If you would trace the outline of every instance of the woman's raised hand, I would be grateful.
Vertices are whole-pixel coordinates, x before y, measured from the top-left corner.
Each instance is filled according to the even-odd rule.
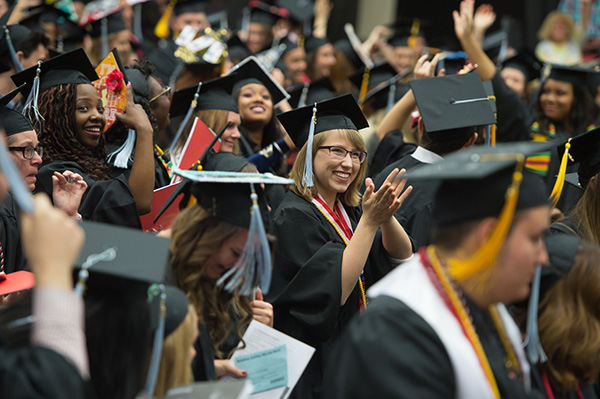
[[[363,214],[362,218],[372,226],[379,226],[383,223],[387,222],[399,209],[412,190],[412,185],[405,189],[406,181],[403,177],[406,172],[405,168],[399,171],[396,167],[388,176],[380,188],[376,192],[374,184],[371,178],[367,178],[365,182],[366,189],[362,199]]]
[[[116,116],[118,120],[124,124],[127,128],[135,130],[137,134],[148,134],[152,135],[152,127],[146,113],[141,105],[135,103],[131,83],[128,83],[127,88],[127,104],[122,113],[118,113]]]

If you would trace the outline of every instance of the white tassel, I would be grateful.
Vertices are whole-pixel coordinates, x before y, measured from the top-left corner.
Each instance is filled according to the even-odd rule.
[[[22,114],[28,118],[33,125],[36,131],[39,131],[39,126],[44,119],[40,113],[38,107],[39,90],[40,82],[41,67],[42,61],[38,61],[38,66],[36,70],[36,75],[33,81],[32,86],[23,109]]]
[[[396,86],[395,82],[393,83],[392,83],[389,89],[387,101],[386,112],[386,114],[390,112],[393,107],[395,103],[395,98]]]
[[[247,241],[236,265],[221,277],[217,282],[217,286],[220,287],[227,281],[224,289],[229,292],[234,293],[239,287],[239,295],[251,296],[256,292],[256,288],[260,287],[262,292],[267,294],[269,290],[271,281],[271,258],[270,249],[265,230],[258,202],[258,197],[254,189],[254,185],[250,184],[252,192],[251,196],[252,202],[251,213],[251,217]]]
[[[160,295],[159,322],[154,335],[152,353],[145,385],[144,392],[147,398],[153,398],[155,386],[161,358],[164,335],[166,315],[166,287],[162,284],[154,284],[148,289],[149,303],[155,295]]]
[[[79,297],[83,297],[84,293],[85,293],[87,280],[89,276],[89,272],[88,269],[97,263],[101,261],[109,262],[115,259],[117,254],[117,248],[111,247],[98,254],[92,254],[87,257],[85,261],[82,265],[80,270],[78,274],[78,281],[75,288],[75,292]]]
[[[303,179],[303,183],[306,187],[311,188],[314,186],[313,181],[313,171],[312,152],[314,133],[315,127],[317,122],[316,117],[317,107],[317,103],[314,103],[313,112],[311,119],[308,138],[306,146],[306,157],[305,161]]]
[[[537,266],[532,284],[529,302],[528,305],[528,312],[526,326],[526,338],[523,345],[525,348],[529,359],[532,364],[545,363],[548,359],[539,339],[537,319],[538,317],[538,309],[542,266]]]
[[[135,144],[136,138],[136,133],[134,129],[129,129],[127,138],[121,146],[117,149],[108,155],[107,159],[110,164],[114,158],[113,166],[117,168],[126,169],[128,168],[128,164],[131,159],[131,155]]]
[[[297,107],[298,108],[304,107],[306,104],[307,97],[309,89],[309,84],[307,83],[305,83],[302,89],[301,93]]]
[[[140,42],[143,42],[142,18],[142,3],[139,3],[134,6],[133,30],[134,35],[135,35]]]

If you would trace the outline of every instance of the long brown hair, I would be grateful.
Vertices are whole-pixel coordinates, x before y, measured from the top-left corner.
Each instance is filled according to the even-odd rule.
[[[583,194],[570,214],[571,217],[576,220],[576,231],[572,232],[591,242],[600,246],[600,187],[599,183],[600,179],[600,173],[597,173],[589,182]],[[556,224],[566,225],[559,220]]]
[[[298,153],[290,172],[290,179],[294,179],[294,184],[290,187],[293,192],[310,202],[313,195],[317,195],[318,191],[316,185],[311,188],[304,186],[302,182],[307,148],[306,142]],[[358,206],[361,197],[358,188],[364,179],[366,171],[367,161],[365,160],[360,166],[359,172],[354,180],[349,186],[345,193],[339,195],[341,201],[345,204],[351,206]],[[342,132],[354,147],[362,151],[366,151],[364,140],[358,131],[347,129],[340,129],[336,130]],[[328,134],[332,130],[315,135],[313,140],[312,157],[315,158],[318,149],[326,139]]]
[[[230,111],[218,109],[211,109],[209,110],[197,110],[193,112],[192,116],[184,128],[180,137],[174,147],[173,152],[177,154],[182,151],[194,123],[195,117],[197,117],[208,127],[213,130],[213,132],[217,133],[227,124]]]
[[[205,321],[210,327],[210,333],[215,353],[219,358],[223,356],[219,348],[226,338],[232,326],[231,310],[234,309],[239,316],[236,329],[239,339],[243,334],[243,330],[250,322],[252,318],[252,312],[248,298],[229,293],[215,286],[215,282],[206,278],[204,274],[204,265],[211,255],[227,240],[239,232],[241,228],[211,215],[199,206],[195,205],[182,211],[175,220],[172,227],[171,250],[171,266],[176,283],[186,294],[191,304],[195,306],[200,321]]]
[[[39,132],[39,141],[44,149],[44,163],[56,161],[74,161],[96,180],[110,180],[109,167],[106,161],[105,135],[101,134],[99,143],[95,148],[91,149],[83,145],[79,142],[76,128],[75,115],[77,95],[77,84],[62,84],[48,89],[41,93],[39,99],[39,111],[43,118]]]
[[[600,372],[600,292],[598,288],[600,281],[600,267],[597,262],[600,257],[600,246],[581,240],[571,271],[547,292],[539,307],[538,324],[541,343],[549,359],[543,366],[554,389],[563,392],[576,388],[577,383],[590,383],[596,380]]]

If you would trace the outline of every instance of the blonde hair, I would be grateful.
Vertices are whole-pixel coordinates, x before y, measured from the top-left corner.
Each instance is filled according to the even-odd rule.
[[[193,378],[191,366],[190,352],[191,348],[194,344],[197,327],[197,322],[196,309],[191,303],[188,307],[188,312],[182,323],[178,326],[176,330],[166,337],[163,343],[160,364],[155,387],[155,397],[160,398],[164,397],[168,390],[174,387],[191,383],[193,382]]]
[[[219,348],[226,338],[233,325],[231,311],[232,307],[239,316],[236,329],[239,339],[243,336],[242,331],[250,322],[252,318],[252,311],[248,298],[222,290],[215,286],[215,282],[204,276],[204,266],[206,262],[221,246],[225,241],[239,232],[242,227],[236,226],[212,215],[198,205],[193,205],[180,213],[175,220],[172,227],[171,250],[171,266],[176,283],[186,294],[191,304],[195,306],[199,320],[208,324],[215,354],[219,357],[223,356]]]
[[[563,22],[568,26],[569,30],[569,39],[572,39],[574,34],[575,24],[573,18],[569,15],[556,10],[548,14],[544,20],[538,32],[538,37],[540,41],[547,40],[551,40],[551,33],[555,24],[558,22]]]
[[[294,192],[306,200],[311,202],[313,196],[318,194],[318,190],[315,184],[312,188],[304,186],[303,181],[303,176],[307,147],[306,142],[298,153],[290,173],[290,178],[294,180],[294,184],[289,188]],[[320,133],[315,135],[313,140],[312,157],[315,158],[317,150],[323,143],[330,132],[341,132],[350,142],[356,148],[362,151],[366,151],[366,147],[363,139],[358,131],[349,129],[336,129]],[[358,188],[364,179],[367,165],[367,159],[360,166],[357,176],[344,193],[338,195],[342,203],[351,206],[359,206],[361,196]]]

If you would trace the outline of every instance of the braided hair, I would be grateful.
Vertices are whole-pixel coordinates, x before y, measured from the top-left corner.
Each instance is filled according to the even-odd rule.
[[[79,141],[76,127],[75,116],[77,93],[77,84],[60,84],[50,88],[41,93],[39,99],[39,111],[44,118],[39,133],[39,141],[44,149],[44,164],[59,160],[75,162],[81,166],[85,172],[97,180],[110,180],[109,167],[106,161],[105,139],[103,133],[100,137],[99,145],[94,148],[89,148],[83,145]]]

